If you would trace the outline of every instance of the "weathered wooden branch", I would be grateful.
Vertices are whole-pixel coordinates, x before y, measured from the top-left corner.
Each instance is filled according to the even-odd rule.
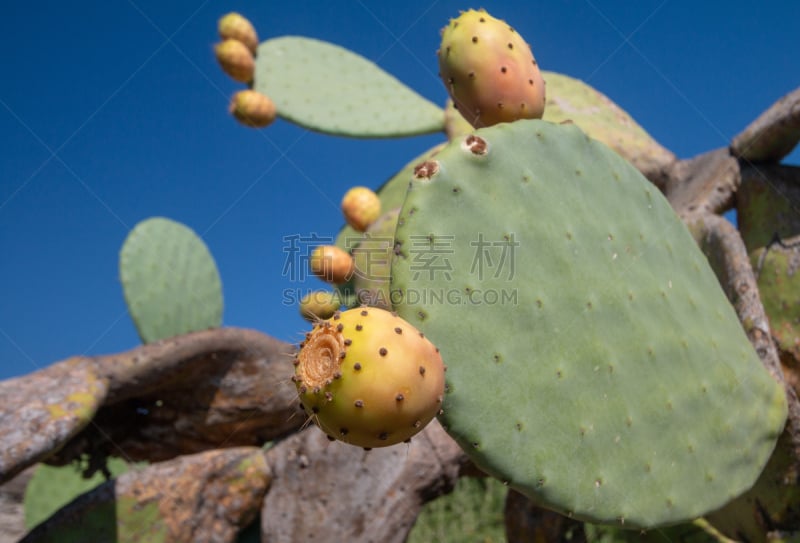
[[[435,420],[407,444],[368,451],[338,442],[330,442],[322,431],[312,427],[281,442],[266,454],[274,474],[273,483],[264,501],[262,512],[262,540],[278,543],[292,543],[296,541],[402,543],[411,529],[423,504],[452,490],[458,477],[469,463],[465,454]]]
[[[731,147],[731,152],[736,156],[750,162],[777,162],[790,153],[800,140],[800,87],[779,100],[763,113],[742,132],[734,138]]]
[[[168,543],[197,542],[232,543],[241,530],[256,518],[271,478],[271,473],[261,448],[242,447],[182,456],[176,459],[128,472],[77,498],[27,534],[20,543],[56,543],[66,541],[116,542],[121,541],[161,541]]]
[[[718,149],[687,160],[682,160],[674,164],[669,172],[669,178],[663,188],[665,195],[678,215],[685,220],[690,215],[700,213],[721,213],[733,206],[734,195],[741,182],[739,161],[732,157],[727,149]]]
[[[290,433],[302,425],[303,417],[297,416],[295,391],[287,376],[291,371],[290,357],[294,347],[255,331],[224,328],[187,334],[118,354],[94,357],[73,357],[31,374],[0,383],[0,395],[6,400],[0,408],[0,434],[7,446],[0,448],[0,482],[8,480],[29,465],[44,460],[57,465],[68,463],[84,454],[99,458],[114,454],[130,460],[156,461],[216,448],[253,445]]]

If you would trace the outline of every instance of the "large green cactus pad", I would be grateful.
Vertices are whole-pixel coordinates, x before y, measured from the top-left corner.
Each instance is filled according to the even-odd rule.
[[[444,127],[444,110],[424,98],[370,61],[348,50],[333,44],[305,37],[285,36],[263,42],[258,48],[253,88],[273,99],[279,116],[312,130],[335,135],[370,138],[411,136],[441,131]]]
[[[542,72],[547,85],[546,107],[543,119],[556,123],[572,121],[591,137],[603,142],[629,161],[654,182],[661,182],[665,170],[676,160],[675,156],[656,141],[625,111],[606,96],[584,82],[565,75],[552,72]]]
[[[204,242],[189,227],[165,218],[155,217],[140,222],[129,234],[120,252],[120,276],[128,309],[143,342],[148,343],[180,334],[221,326],[223,303],[221,283],[216,265]]]
[[[411,184],[398,222],[391,288],[396,311],[419,328],[440,348],[448,369],[449,394],[445,398],[442,423],[478,466],[547,507],[592,522],[650,527],[690,520],[718,507],[750,487],[769,458],[786,416],[785,394],[764,369],[702,253],[659,191],[625,160],[572,125],[561,126],[542,121],[519,121],[477,131],[441,151]]]

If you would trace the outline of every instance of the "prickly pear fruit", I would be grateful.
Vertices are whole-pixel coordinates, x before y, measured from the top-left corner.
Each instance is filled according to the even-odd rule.
[[[245,44],[238,40],[234,39],[227,39],[215,46],[215,55],[221,67],[225,73],[238,82],[247,83],[252,81],[255,68],[255,61],[252,53]]]
[[[299,310],[302,317],[311,322],[314,322],[331,318],[335,313],[341,307],[342,303],[338,293],[334,292],[318,290],[307,294],[299,301]]]
[[[258,39],[257,34],[251,22],[240,14],[235,12],[231,12],[221,18],[218,23],[218,32],[222,40],[234,39],[243,43],[254,55],[258,46]]]
[[[341,208],[346,222],[358,232],[364,232],[381,215],[381,201],[377,194],[369,188],[361,186],[350,188],[342,199]]]
[[[310,417],[330,438],[366,448],[387,446],[406,441],[421,430],[440,411],[444,390],[444,366],[438,349],[413,326],[395,314],[378,308],[355,308],[335,315],[332,319],[318,323],[306,337],[295,360],[295,373],[293,377],[303,407]]]
[[[250,90],[243,90],[236,93],[232,99],[229,108],[230,113],[240,122],[246,126],[258,128],[266,127],[274,121],[277,113],[275,105],[270,98],[256,91]]]
[[[349,253],[338,247],[331,245],[323,245],[318,247],[311,253],[310,260],[310,264],[311,272],[326,282],[338,285],[346,283],[351,277],[355,270],[354,262],[352,257]]]
[[[458,110],[476,128],[483,127],[524,118],[530,119],[542,117],[545,105],[545,87],[543,78],[529,46],[521,36],[504,21],[494,18],[484,10],[468,10],[453,20],[443,29],[441,45],[438,53],[440,75]]]

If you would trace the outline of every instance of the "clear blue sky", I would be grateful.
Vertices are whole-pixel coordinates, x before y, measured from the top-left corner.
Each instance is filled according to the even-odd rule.
[[[531,43],[540,66],[585,80],[615,100],[664,145],[684,159],[724,145],[765,108],[800,84],[799,2],[598,1],[580,0],[464,3],[452,1],[163,2],[152,0],[65,3],[48,0],[5,7],[0,29],[0,245],[0,378],[26,373],[73,354],[99,354],[132,348],[140,342],[124,305],[118,277],[118,251],[129,230],[146,216],[163,215],[187,224],[202,236],[216,258],[224,284],[226,325],[254,328],[292,342],[308,327],[293,307],[281,304],[283,289],[323,287],[315,278],[300,286],[282,275],[285,235],[334,235],[341,224],[338,203],[348,187],[358,184],[376,187],[408,160],[440,140],[440,136],[371,142],[339,139],[310,133],[281,121],[261,132],[239,126],[226,113],[229,96],[241,87],[222,74],[213,57],[217,18],[229,11],[239,11],[252,19],[262,39],[287,34],[308,35],[346,46],[373,60],[432,101],[443,104],[446,94],[435,74],[439,29],[461,9],[481,6],[512,24]],[[787,161],[800,164],[797,150]]]

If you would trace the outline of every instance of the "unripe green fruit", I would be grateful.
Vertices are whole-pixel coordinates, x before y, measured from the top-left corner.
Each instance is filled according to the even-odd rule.
[[[364,232],[374,222],[378,219],[381,213],[381,202],[377,194],[367,187],[358,186],[349,189],[343,198],[341,204],[341,208],[346,222],[354,229],[359,232]]]
[[[330,438],[366,448],[381,447],[407,441],[433,419],[441,409],[444,390],[444,365],[438,350],[422,333],[396,314],[377,308],[355,308],[335,315],[332,319],[317,324],[307,336],[295,360],[295,381],[302,406],[311,418]]]
[[[247,83],[252,81],[255,68],[255,61],[252,53],[245,44],[238,40],[232,39],[227,39],[215,46],[215,55],[221,67],[225,73],[238,82]]]
[[[342,305],[340,297],[337,292],[324,291],[320,290],[309,293],[300,300],[299,305],[299,310],[302,317],[311,322],[314,322],[331,318]]]
[[[224,16],[219,20],[218,27],[219,34],[222,40],[233,39],[241,42],[255,55],[258,44],[258,38],[255,30],[251,22],[240,14],[235,12],[231,12]]]
[[[495,18],[484,11],[469,10],[450,22],[443,30],[441,45],[438,52],[440,75],[456,107],[465,119],[477,128],[515,120],[541,118],[545,108],[545,90],[544,81],[530,47],[520,35],[504,21]]]

